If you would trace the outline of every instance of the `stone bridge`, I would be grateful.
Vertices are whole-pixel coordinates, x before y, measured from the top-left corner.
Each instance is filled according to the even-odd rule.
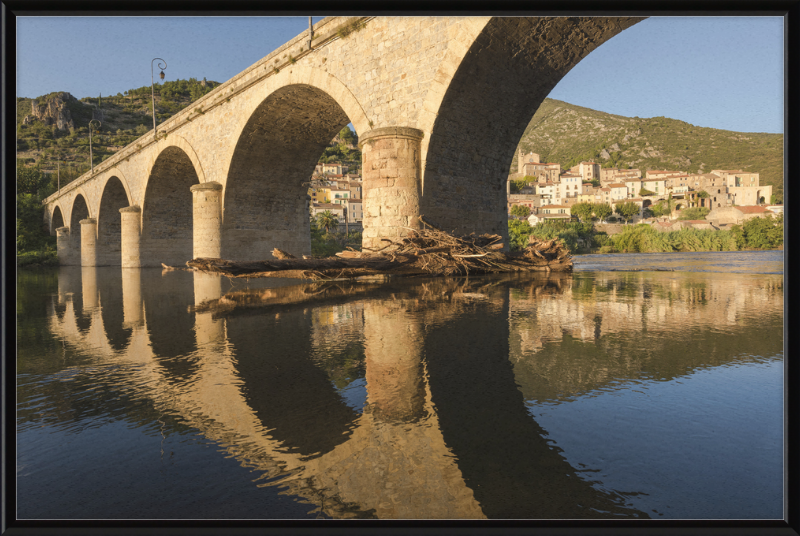
[[[559,80],[590,51],[642,18],[592,17],[328,17],[217,88],[45,200],[47,226],[58,237],[59,260],[64,265],[141,267],[183,263],[194,257],[220,257],[238,260],[266,259],[275,246],[297,255],[311,253],[307,186],[318,158],[335,134],[351,122],[359,137],[363,161],[363,246],[371,247],[420,225],[418,215],[445,231],[507,234],[505,181],[515,149],[532,115]]]

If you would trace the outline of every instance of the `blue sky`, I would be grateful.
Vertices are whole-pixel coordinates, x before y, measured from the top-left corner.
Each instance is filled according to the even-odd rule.
[[[645,117],[666,116],[701,126],[746,132],[783,132],[783,19],[779,17],[653,17],[631,27],[596,49],[567,74],[551,93],[550,97],[593,109],[621,115]],[[167,61],[166,80],[195,77],[224,82],[308,28],[308,17],[21,17],[17,19],[17,96],[34,97],[57,91],[67,91],[77,97],[109,95],[150,84],[150,62],[157,56]],[[315,24],[323,17],[313,17]]]

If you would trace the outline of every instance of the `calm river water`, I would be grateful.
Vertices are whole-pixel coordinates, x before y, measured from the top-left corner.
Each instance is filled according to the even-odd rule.
[[[296,280],[233,280],[183,271],[77,267],[19,272],[17,291],[17,519],[300,519],[317,518],[532,519],[551,518],[766,519],[783,517],[783,251],[692,254],[595,255],[577,257],[573,274],[404,280],[390,283],[302,283]]]

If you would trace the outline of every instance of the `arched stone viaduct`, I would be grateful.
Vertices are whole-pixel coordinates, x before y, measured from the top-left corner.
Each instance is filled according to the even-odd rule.
[[[421,213],[430,224],[458,233],[489,232],[507,236],[505,181],[516,145],[540,103],[567,72],[597,46],[642,19],[627,17],[512,18],[480,17],[328,17],[305,32],[217,88],[147,134],[45,200],[47,225],[57,237],[60,262],[66,265],[136,267],[181,264],[194,257],[220,257],[238,260],[267,259],[275,246],[295,254],[311,253],[306,186],[322,151],[341,128],[352,122],[358,135],[363,157],[363,245],[369,247],[418,226]]]

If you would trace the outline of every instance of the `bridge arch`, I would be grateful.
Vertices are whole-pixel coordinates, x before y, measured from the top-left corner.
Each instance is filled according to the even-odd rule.
[[[265,98],[256,105],[244,124],[234,147],[226,179],[222,202],[221,257],[239,260],[254,260],[270,258],[272,249],[277,247],[294,254],[310,254],[310,240],[308,182],[321,155],[332,139],[343,127],[352,122],[356,130],[369,128],[368,121],[360,105],[346,88],[331,75],[308,68],[292,68],[290,72],[268,84]]]
[[[419,124],[429,141],[421,150],[423,188],[419,211],[435,225],[458,233],[479,232],[498,233],[507,238],[506,196],[505,185],[510,165],[519,142],[530,120],[544,99],[569,70],[594,49],[642,18],[516,17],[494,17],[486,21],[477,20],[468,33],[475,35],[453,40],[437,76],[437,81],[426,96]]]
[[[166,139],[159,140],[156,153],[159,155],[166,150],[172,147],[179,149],[189,158],[200,183],[206,182],[206,176],[201,162],[194,148],[184,137],[176,133],[170,133]],[[154,159],[151,168],[156,163]]]
[[[183,265],[187,261],[192,259],[193,241],[192,200],[191,186],[200,183],[198,172],[191,157],[178,144],[171,144],[159,152],[151,167],[145,184],[142,205],[142,222],[140,245],[142,266],[159,266],[163,263]]]
[[[102,192],[97,212],[97,227],[96,262],[98,266],[121,266],[121,219],[119,209],[131,205],[130,193],[127,182],[118,170],[114,169],[106,178],[102,188]]]
[[[49,234],[54,236],[56,233],[56,229],[60,228],[65,226],[65,222],[62,210],[60,206],[60,203],[56,203],[52,208],[50,215],[48,226]]]
[[[80,221],[91,217],[91,213],[85,192],[79,186],[77,194],[73,197],[69,215],[69,249],[77,254],[72,262],[80,266],[81,252],[81,226]]]

